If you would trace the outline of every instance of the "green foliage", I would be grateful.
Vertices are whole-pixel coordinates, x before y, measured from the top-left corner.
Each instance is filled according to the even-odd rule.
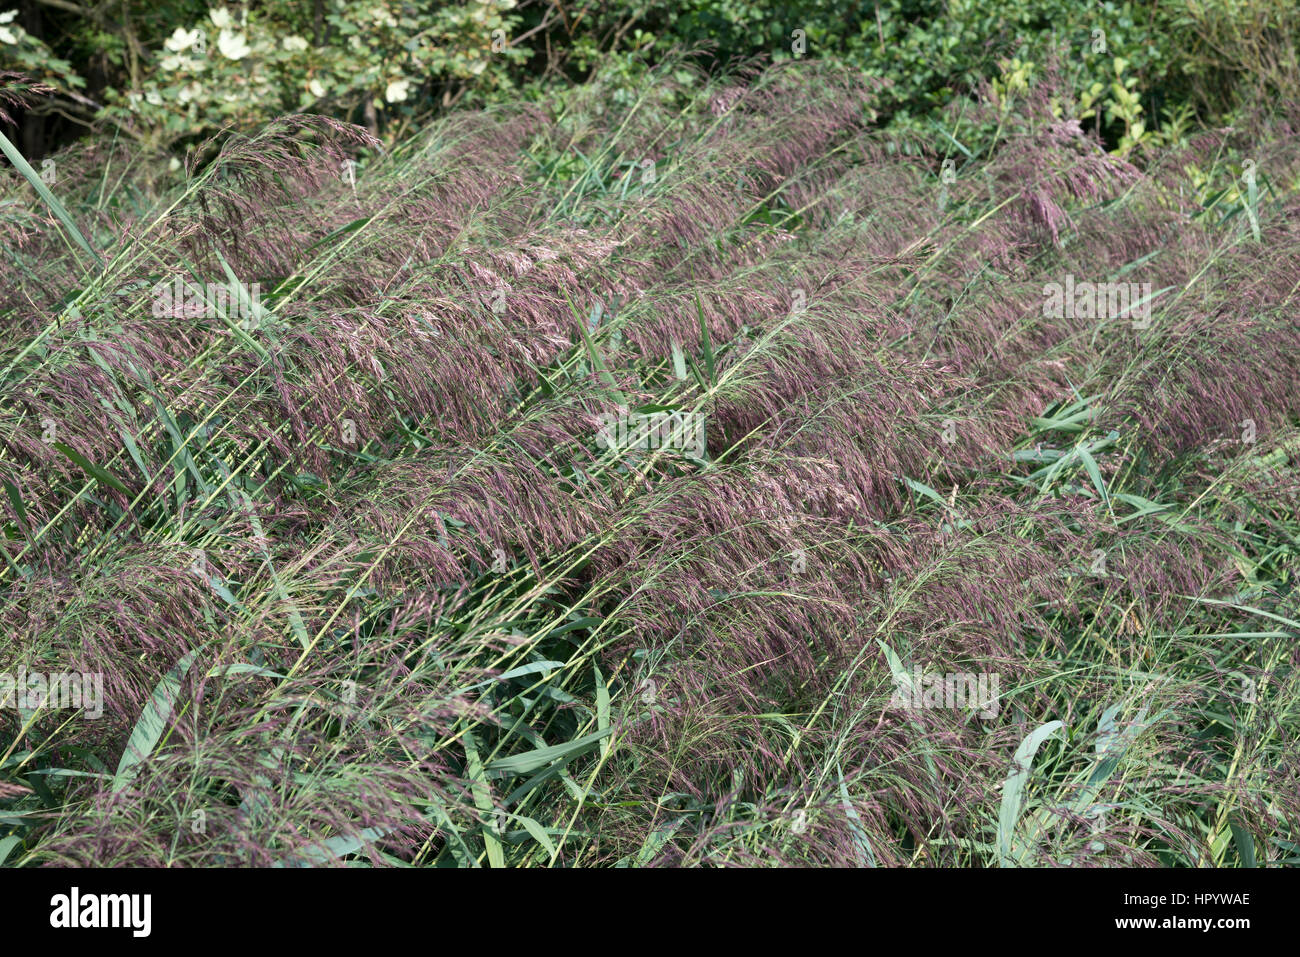
[[[98,35],[92,43],[107,59],[121,61],[123,50],[137,51],[124,64],[122,85],[105,88],[103,108],[96,115],[154,150],[228,127],[250,127],[295,110],[348,115],[360,108],[362,120],[374,127],[381,116],[401,120],[427,111],[435,86],[475,81],[489,88],[508,85],[507,66],[526,57],[526,50],[509,46],[506,38],[519,19],[510,13],[517,0],[489,0],[459,5],[372,0],[364,3],[330,0],[318,4],[320,19],[313,19],[313,5],[289,0],[270,0],[251,11],[232,5],[180,4],[146,23],[122,22],[116,35]],[[0,28],[0,43],[9,43],[18,53],[18,66],[65,92],[86,86],[84,78],[43,43],[10,24]]]
[[[1285,89],[1295,63],[1294,46],[1300,35],[1300,16],[1280,2],[1240,3],[1147,4],[1109,1],[1086,5],[1066,0],[881,0],[844,4],[813,0],[783,4],[776,15],[770,5],[729,0],[693,0],[687,3],[651,3],[638,10],[656,49],[705,46],[717,62],[763,55],[779,61],[796,57],[791,36],[796,29],[806,32],[806,56],[843,62],[883,81],[879,119],[901,130],[929,133],[945,107],[987,82],[1000,93],[1023,91],[1036,82],[1055,57],[1076,87],[1088,91],[1074,119],[1092,119],[1108,143],[1121,153],[1148,138],[1157,125],[1177,125],[1183,111],[1192,108],[1206,117],[1227,113],[1240,104],[1231,91],[1240,84]]]
[[[677,50],[689,50],[705,67],[749,59],[816,58],[844,63],[882,81],[877,118],[899,130],[929,135],[936,121],[953,131],[944,109],[987,83],[1003,97],[1025,91],[1056,64],[1084,94],[1073,117],[1095,126],[1112,149],[1125,153],[1161,128],[1179,132],[1188,112],[1230,119],[1243,97],[1294,91],[1300,15],[1279,0],[1152,5],[1110,0],[1088,6],[1062,0],[861,0],[847,5],[826,0],[798,0],[778,8],[746,0],[657,0],[556,14],[556,7],[505,0],[481,0],[451,5],[405,0],[271,0],[251,6],[180,0],[159,5],[91,3],[78,15],[57,7],[44,13],[51,28],[38,38],[19,26],[15,11],[0,12],[0,60],[57,88],[67,107],[114,128],[151,150],[164,150],[229,127],[248,128],[290,111],[324,113],[363,124],[393,141],[411,126],[468,94],[478,101],[547,94],[557,78],[580,79],[597,72],[613,82],[607,94],[614,105],[630,105],[649,65]],[[966,130],[975,145],[996,132]]]

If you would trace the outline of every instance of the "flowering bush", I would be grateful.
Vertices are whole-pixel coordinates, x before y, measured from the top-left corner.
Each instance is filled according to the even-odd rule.
[[[271,0],[252,10],[232,5],[212,7],[157,38],[131,31],[120,44],[127,48],[138,44],[144,55],[130,72],[135,78],[122,88],[108,87],[98,115],[148,147],[158,149],[229,126],[246,126],[292,111],[359,113],[358,119],[375,129],[385,115],[412,115],[428,105],[437,86],[446,89],[473,78],[492,87],[508,83],[504,68],[527,53],[510,45],[509,35],[519,18],[509,15],[517,0],[481,0],[459,5],[372,0],[363,3],[329,0],[316,4],[321,16],[314,20],[312,5],[283,0]],[[15,23],[16,11],[0,12],[0,50],[24,72],[41,78],[65,94],[86,84],[71,65]]]

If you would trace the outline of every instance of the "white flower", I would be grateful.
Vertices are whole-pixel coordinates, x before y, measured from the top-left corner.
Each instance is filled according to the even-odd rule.
[[[18,38],[11,30],[6,27],[0,27],[0,43],[7,44],[18,44]]]
[[[222,29],[218,38],[218,48],[225,57],[231,60],[238,60],[249,54],[251,50],[242,34],[231,31],[227,29]]]
[[[160,94],[155,90],[151,90],[146,91],[145,98],[146,102],[152,105],[160,106],[163,104],[163,100]]]
[[[312,95],[318,98],[322,98],[326,95],[327,91],[325,87],[319,79],[314,78],[308,83],[308,88]]]
[[[472,63],[469,67],[471,74],[476,75],[481,74],[487,65],[486,61],[479,60]]]
[[[8,23],[12,21],[16,18],[18,11],[15,9],[4,13],[0,13],[0,24]]]
[[[178,99],[182,104],[187,103],[198,98],[204,90],[198,82],[192,82],[179,90]]]
[[[215,9],[209,11],[209,16],[213,24],[219,29],[223,30],[229,28],[232,22],[229,11],[224,7]]]
[[[165,71],[171,71],[179,69],[182,65],[184,61],[180,57],[173,55],[168,55],[161,60],[160,65],[161,69]]]
[[[177,158],[173,157],[169,161],[169,169],[172,173],[177,171],[182,167],[180,162]]]
[[[407,94],[410,81],[404,78],[389,82],[385,92],[385,100],[389,103],[394,103],[403,101],[407,99]]]
[[[199,30],[188,31],[181,27],[177,27],[171,37],[163,44],[167,50],[179,53],[191,49],[201,34]]]
[[[290,51],[299,51],[308,49],[308,43],[304,38],[294,35],[283,38],[282,45],[284,49]]]

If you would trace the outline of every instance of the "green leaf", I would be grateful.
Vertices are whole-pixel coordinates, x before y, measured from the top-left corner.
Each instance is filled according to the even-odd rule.
[[[1131,304],[1125,311],[1115,318],[1120,319],[1130,318],[1135,313],[1148,303],[1152,301],[1165,293],[1178,287],[1170,285],[1149,294],[1143,297],[1135,303]]]
[[[861,825],[861,818],[851,801],[841,767],[837,761],[836,766],[839,782],[838,788],[842,806],[845,810],[849,823],[849,828],[854,840],[857,850],[857,861],[859,866],[877,867],[877,861],[865,832]]]
[[[1154,722],[1147,722],[1148,707],[1143,707],[1132,722],[1120,729],[1115,719],[1123,708],[1123,704],[1116,704],[1106,709],[1098,720],[1098,734],[1095,748],[1097,761],[1072,807],[1073,813],[1083,815],[1093,803],[1101,789],[1114,774],[1128,750],[1136,740]]]
[[[1179,596],[1192,601],[1206,604],[1217,605],[1229,607],[1274,620],[1294,628],[1300,628],[1300,621],[1288,618],[1250,606],[1214,599],[1188,595]]]
[[[101,270],[106,269],[106,263],[81,232],[66,209],[48,188],[40,176],[30,165],[10,140],[0,133],[0,148],[19,172],[30,182],[41,198],[62,223],[80,247],[88,253],[98,264]]]
[[[492,801],[490,787],[472,734],[467,730],[463,736],[467,760],[466,773],[471,782],[472,795],[476,808],[485,815],[481,828],[490,866],[500,869],[505,866],[503,849],[499,838],[493,829],[495,822],[495,808]]]
[[[130,491],[125,485],[104,469],[92,463],[74,449],[61,442],[53,442],[52,446],[93,477],[97,482],[120,492],[129,499],[132,497]]]
[[[1239,856],[1244,868],[1257,868],[1257,864],[1255,852],[1254,837],[1229,817],[1229,824]]]
[[[1077,449],[1078,454],[1088,474],[1097,490],[1103,502],[1109,505],[1109,496],[1097,464],[1095,460],[1087,449],[1081,445]]]
[[[132,731],[115,773],[111,790],[115,793],[121,790],[134,778],[140,764],[153,752],[166,728],[172,712],[181,681],[197,656],[199,648],[186,653],[172,670],[159,681]]]
[[[545,766],[557,760],[567,760],[592,748],[602,739],[611,733],[612,728],[578,738],[566,743],[532,750],[521,754],[500,758],[489,763],[486,767],[487,772],[495,774],[523,774]]]
[[[391,828],[370,827],[354,835],[339,835],[296,851],[300,858],[276,862],[272,867],[305,866],[301,858],[306,858],[312,863],[323,864],[333,863],[348,854],[354,853],[388,833]]]
[[[558,850],[540,823],[529,817],[515,814],[510,816],[521,824],[533,839],[537,841],[547,853],[550,858],[557,856]]]
[[[463,688],[453,692],[453,696],[462,695],[470,691],[512,679],[542,672],[550,672],[556,669],[565,667],[565,663],[558,661],[543,661],[528,664],[507,671],[497,676]]]
[[[1024,739],[1017,749],[1013,758],[1011,770],[1004,783],[997,833],[997,845],[999,861],[1004,866],[1015,866],[1020,855],[1013,856],[1013,840],[1022,809],[1024,791],[1036,752],[1043,742],[1063,728],[1063,722],[1055,719],[1040,726]]]
[[[925,496],[935,502],[946,510],[951,512],[951,508],[943,497],[933,489],[923,483],[903,475],[903,480],[906,485],[913,490]]]
[[[16,512],[24,531],[27,532],[30,527],[25,507],[20,493],[16,486],[6,479],[3,482],[7,495]]]
[[[605,732],[611,728],[610,714],[611,710],[609,691],[599,667],[593,664],[595,681],[596,701],[597,727],[598,731]],[[601,746],[602,757],[607,755],[612,742],[605,741]]]
[[[603,618],[587,616],[578,618],[550,631],[546,637],[551,638],[559,636],[578,629],[589,628],[593,626],[600,625],[604,620]]]
[[[449,853],[458,865],[468,868],[475,868],[479,866],[477,860],[465,842],[461,830],[457,827],[444,807],[435,800],[426,797],[425,801],[433,817],[437,819],[441,828],[445,829],[446,839],[446,849],[444,853]]]
[[[18,836],[11,836],[0,839],[0,865],[3,865],[15,848],[21,846],[23,839]]]
[[[339,228],[306,248],[303,252],[310,252],[319,247],[330,244],[343,237],[367,225],[374,218],[369,216],[357,219]]]
[[[1118,518],[1115,524],[1122,524],[1128,521],[1152,514],[1164,511],[1173,507],[1173,504],[1158,503],[1133,494],[1116,492],[1112,494],[1112,498],[1135,507],[1137,511]]]
[[[908,672],[893,649],[880,638],[876,637],[876,642],[885,655],[893,680],[900,691],[912,688],[912,674]]]
[[[593,366],[602,382],[609,386],[613,396],[620,405],[627,405],[628,401],[621,391],[617,387],[617,383],[601,358],[588,331],[587,327],[576,306],[569,299],[569,303],[576,319],[575,324]]]
[[[217,308],[218,314],[232,334],[255,352],[265,361],[269,361],[271,357],[268,351],[248,334],[240,325],[225,314],[225,310]],[[227,275],[234,290],[238,291],[241,301],[257,307],[252,310],[260,321],[268,312],[258,304],[252,304],[251,298],[246,288],[239,282],[232,269],[219,250],[214,248],[214,252]]]
[[[675,341],[671,345],[673,369],[675,378],[680,381],[686,380],[687,376],[687,370],[684,355],[681,344]]]
[[[668,841],[683,824],[689,819],[682,815],[669,823],[657,829],[650,834],[639,851],[634,855],[630,855],[619,860],[614,866],[618,868],[638,867],[648,864],[661,850]]]

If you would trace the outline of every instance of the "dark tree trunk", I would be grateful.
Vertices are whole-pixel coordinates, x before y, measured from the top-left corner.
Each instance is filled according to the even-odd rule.
[[[21,138],[20,149],[29,161],[38,159],[43,155],[45,148],[46,117],[25,111],[20,121]],[[23,29],[37,39],[42,39],[44,34],[40,8],[36,0],[24,0],[21,4],[21,22]]]

